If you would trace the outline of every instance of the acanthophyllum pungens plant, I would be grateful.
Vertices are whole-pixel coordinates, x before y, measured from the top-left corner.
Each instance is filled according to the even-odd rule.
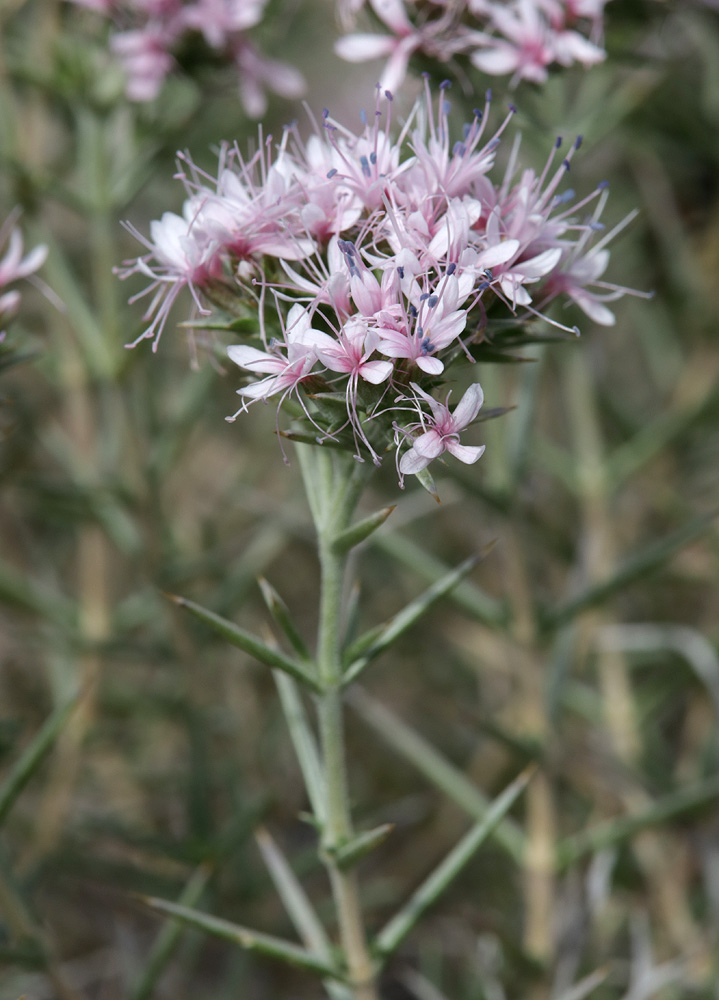
[[[260,933],[173,903],[152,899],[153,906],[188,923],[318,974],[332,999],[378,1000],[383,965],[509,810],[530,778],[525,771],[493,802],[459,843],[387,923],[369,936],[361,908],[356,865],[391,832],[389,825],[357,832],[351,818],[343,732],[343,695],[365,669],[477,565],[474,555],[385,623],[352,640],[345,638],[344,586],[348,554],[384,522],[393,507],[357,519],[356,510],[365,487],[380,464],[394,463],[400,489],[417,479],[436,498],[431,466],[439,462],[477,463],[484,450],[477,424],[503,411],[482,412],[481,364],[505,360],[525,344],[575,338],[578,331],[546,315],[551,302],[573,302],[597,324],[613,323],[609,304],[627,290],[604,279],[609,259],[608,243],[627,220],[607,232],[601,221],[608,195],[605,185],[578,197],[565,182],[582,137],[565,144],[558,137],[541,172],[520,165],[519,138],[512,138],[501,168],[496,161],[499,146],[512,131],[513,106],[498,115],[489,92],[458,132],[450,122],[450,83],[432,87],[426,76],[423,94],[403,121],[393,110],[393,95],[381,86],[357,133],[324,110],[305,141],[296,125],[287,127],[279,140],[261,135],[257,150],[246,158],[234,144],[222,146],[216,176],[210,177],[181,155],[178,172],[187,193],[182,216],[168,212],[152,224],[149,239],[132,229],[147,251],[121,268],[121,278],[140,274],[150,282],[134,298],[147,298],[146,327],[134,343],[149,339],[156,350],[171,307],[186,288],[194,307],[187,324],[193,349],[217,350],[219,335],[238,338],[225,351],[238,370],[240,407],[228,420],[247,419],[254,403],[275,405],[279,448],[286,462],[297,458],[315,528],[321,577],[316,647],[307,648],[278,593],[263,581],[263,594],[286,645],[271,645],[187,599],[175,598],[190,612],[274,671],[317,828],[319,855],[331,882],[340,941],[332,941],[296,876],[269,840],[263,852],[303,945]],[[311,697],[317,714],[313,721],[303,694]]]

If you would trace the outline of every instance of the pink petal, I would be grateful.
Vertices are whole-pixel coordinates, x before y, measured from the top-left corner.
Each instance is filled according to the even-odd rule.
[[[437,431],[433,429],[423,434],[413,442],[412,448],[416,453],[429,462],[438,457],[445,450],[445,444],[442,437]]]

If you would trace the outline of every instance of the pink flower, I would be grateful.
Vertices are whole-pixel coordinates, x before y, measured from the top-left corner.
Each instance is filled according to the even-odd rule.
[[[94,9],[115,21],[123,30],[111,34],[110,47],[118,56],[126,75],[126,95],[131,100],[141,102],[153,100],[158,94],[166,77],[176,66],[174,55],[187,42],[198,36],[222,58],[235,65],[238,72],[241,99],[248,114],[259,118],[266,109],[266,88],[293,100],[304,91],[304,80],[297,70],[281,62],[265,58],[250,41],[246,32],[260,23],[267,0],[72,0],[79,4]]]
[[[20,293],[15,289],[2,292],[3,288],[16,281],[30,277],[41,267],[47,256],[48,250],[45,245],[39,245],[23,257],[23,240],[20,231],[14,227],[20,212],[17,208],[5,221],[0,229],[0,249],[7,243],[7,249],[0,262],[0,323],[6,322],[16,313],[21,301]]]
[[[119,58],[126,76],[126,96],[133,101],[144,102],[152,100],[157,96],[167,75],[172,71],[174,61],[168,50],[176,39],[175,31],[157,25],[150,24],[142,29],[122,32],[112,36],[110,43],[111,49]]]
[[[486,49],[473,52],[471,62],[481,71],[494,75],[513,75],[513,80],[526,79],[539,84],[547,79],[547,68],[553,57],[549,27],[532,0],[519,0],[514,5],[491,4],[490,24],[502,37],[488,35],[481,40]]]
[[[410,449],[403,454],[399,462],[399,471],[401,476],[416,474],[425,468],[446,450],[465,464],[472,464],[478,460],[485,450],[485,446],[464,446],[459,443],[459,433],[476,419],[484,398],[481,386],[477,382],[467,389],[453,413],[449,409],[449,392],[444,404],[436,400],[414,383],[410,384],[414,392],[429,405],[433,415],[427,416],[420,410],[420,422],[400,432],[406,437],[411,436],[414,430],[421,429],[422,433],[414,438]]]
[[[156,350],[169,313],[179,293],[186,287],[190,289],[197,311],[202,315],[209,315],[209,310],[202,305],[197,291],[221,274],[221,267],[217,244],[206,238],[194,224],[192,202],[186,202],[184,218],[170,212],[165,212],[160,220],[151,222],[151,240],[147,239],[128,223],[126,227],[150,252],[134,260],[127,261],[117,272],[122,280],[135,273],[143,274],[151,279],[151,284],[128,300],[132,303],[150,294],[154,295],[142,319],[153,321],[135,341],[127,346],[133,347],[142,339],[153,338],[153,352]]]
[[[268,377],[237,390],[238,394],[251,400],[266,399],[278,393],[283,392],[282,400],[297,388],[301,382],[308,378],[317,359],[316,348],[326,343],[327,335],[311,328],[310,316],[300,305],[295,304],[288,314],[284,348],[279,344],[271,344],[268,353],[247,345],[232,345],[227,348],[228,358],[252,373],[266,374]],[[247,405],[243,405],[229,420],[233,420]]]
[[[453,342],[465,329],[467,321],[467,311],[458,308],[460,286],[456,275],[445,277],[434,293],[423,293],[419,296],[418,305],[410,305],[407,316],[395,327],[377,327],[380,338],[377,350],[386,357],[407,359],[428,375],[439,375],[444,369],[444,363],[435,355]]]

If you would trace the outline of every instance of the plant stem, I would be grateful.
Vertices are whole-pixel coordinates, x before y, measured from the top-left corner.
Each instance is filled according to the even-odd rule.
[[[325,791],[326,816],[323,830],[322,857],[329,874],[338,918],[341,941],[355,1000],[379,1000],[375,982],[375,968],[368,950],[355,871],[341,871],[335,860],[336,850],[353,836],[347,781],[342,700],[341,632],[342,622],[342,599],[347,554],[333,552],[333,540],[348,527],[360,496],[369,470],[346,454],[309,446],[299,446],[300,463],[317,534],[321,577],[321,589],[317,652],[317,672],[324,691],[317,698],[317,702]]]

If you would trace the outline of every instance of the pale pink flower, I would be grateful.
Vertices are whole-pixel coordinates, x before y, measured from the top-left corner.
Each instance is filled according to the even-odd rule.
[[[298,99],[305,91],[305,82],[302,74],[288,64],[263,56],[255,46],[245,38],[241,37],[231,44],[232,58],[238,70],[240,98],[247,114],[254,118],[260,118],[267,109],[267,100],[265,91],[269,90],[287,99]]]
[[[20,306],[21,297],[17,289],[2,291],[13,282],[31,277],[43,264],[49,251],[45,245],[39,245],[23,256],[23,239],[19,229],[15,226],[20,212],[17,208],[5,221],[0,228],[0,249],[7,244],[7,249],[0,261],[0,325],[13,317]]]
[[[513,82],[524,79],[537,83],[543,83],[547,77],[547,67],[553,59],[553,49],[549,26],[542,16],[533,0],[518,0],[513,5],[491,4],[490,25],[499,34],[486,36],[481,39],[483,47],[471,54],[471,61],[481,71],[494,75],[511,75]]]
[[[451,0],[426,0],[421,5],[400,0],[369,0],[369,4],[389,33],[356,32],[343,36],[334,47],[340,57],[353,62],[384,58],[388,60],[381,75],[382,87],[394,90],[400,86],[413,56],[419,54],[438,63],[445,63],[459,56],[467,56],[476,67],[491,75],[509,75],[513,86],[523,78],[539,84],[546,79],[548,68],[553,64],[569,65],[577,61],[590,67],[605,57],[601,44],[603,10],[606,0]],[[364,4],[355,0],[337,0],[339,17],[345,31],[354,26],[356,15]]]
[[[278,343],[271,344],[268,352],[246,345],[232,345],[227,348],[228,358],[251,373],[267,374],[266,378],[239,389],[238,394],[251,400],[266,399],[281,392],[282,400],[310,376],[317,359],[317,347],[326,344],[327,335],[312,328],[310,316],[302,306],[296,304],[290,309],[287,319],[284,346]],[[245,404],[228,420],[234,420],[239,413],[246,408]]]
[[[483,402],[484,394],[478,382],[468,388],[452,413],[449,408],[449,392],[444,403],[439,402],[415,384],[411,383],[413,392],[430,406],[431,417],[419,410],[420,422],[398,431],[405,439],[413,438],[411,448],[404,453],[399,461],[400,477],[419,473],[444,452],[448,451],[465,464],[472,464],[478,460],[485,450],[485,446],[468,446],[459,444],[459,434],[476,419]],[[423,432],[415,436],[418,430]]]
[[[300,73],[288,64],[263,57],[247,34],[261,21],[268,0],[71,0],[98,11],[111,19],[122,29],[111,33],[110,48],[118,57],[126,75],[126,94],[130,100],[141,102],[153,100],[158,94],[168,74],[176,69],[175,55],[187,40],[200,36],[208,46],[237,68],[241,100],[248,114],[259,118],[267,107],[266,89],[290,99],[299,97],[304,89],[304,81]]]
[[[194,225],[194,213],[192,203],[187,201],[183,218],[171,212],[164,213],[161,220],[150,223],[151,239],[147,239],[128,223],[126,227],[150,252],[134,260],[127,261],[117,272],[122,280],[138,272],[152,279],[150,285],[128,300],[132,303],[148,295],[153,297],[142,319],[153,321],[129,347],[133,347],[143,339],[153,339],[153,352],[156,350],[170,311],[180,292],[187,286],[190,290],[199,315],[209,315],[210,310],[203,306],[197,291],[221,275],[221,268],[217,244],[206,238]]]
[[[404,319],[396,328],[384,326],[378,327],[380,338],[377,350],[386,357],[406,359],[426,374],[439,375],[444,369],[444,363],[435,355],[454,342],[465,329],[467,322],[467,311],[458,307],[460,287],[456,275],[445,277],[435,293],[422,293],[418,306],[411,304]]]
[[[280,398],[277,413],[288,396],[296,397],[314,439],[353,449],[356,459],[379,461],[394,431],[400,477],[419,472],[446,450],[464,461],[476,461],[482,449],[461,446],[458,434],[476,418],[482,400],[479,385],[468,391],[453,412],[426,391],[440,386],[445,369],[463,356],[481,360],[483,331],[491,341],[494,320],[514,314],[517,325],[555,300],[574,302],[599,323],[611,322],[607,304],[627,291],[604,281],[608,243],[617,229],[590,246],[606,196],[599,188],[581,200],[561,187],[580,140],[563,155],[558,140],[542,171],[520,169],[518,141],[510,148],[504,175],[493,179],[494,151],[511,114],[491,139],[482,135],[490,103],[469,122],[460,145],[451,143],[446,91],[443,87],[436,112],[428,90],[395,139],[389,126],[391,101],[378,94],[374,117],[358,135],[331,119],[328,112],[305,145],[296,126],[284,131],[279,145],[261,138],[256,153],[245,162],[235,147],[223,147],[216,178],[202,172],[184,155],[179,160],[188,197],[182,218],[168,213],[152,227],[146,253],[124,271],[150,277],[147,336],[157,337],[180,288],[189,287],[201,316],[208,311],[203,300],[226,302],[229,315],[259,307],[257,323],[261,339],[228,348],[229,357],[245,371],[240,412],[256,399]],[[408,425],[398,426],[398,416],[409,407],[416,415]],[[272,320],[264,308],[272,296],[277,314]],[[411,378],[414,393],[408,402],[406,386]],[[590,204],[595,210],[589,218],[581,212]],[[552,317],[544,320],[568,330]]]
[[[133,101],[144,102],[152,100],[157,96],[167,76],[173,68],[174,61],[168,50],[175,40],[174,32],[168,32],[165,28],[151,24],[141,29],[122,32],[111,37],[110,48],[119,58],[126,76],[126,96]]]

